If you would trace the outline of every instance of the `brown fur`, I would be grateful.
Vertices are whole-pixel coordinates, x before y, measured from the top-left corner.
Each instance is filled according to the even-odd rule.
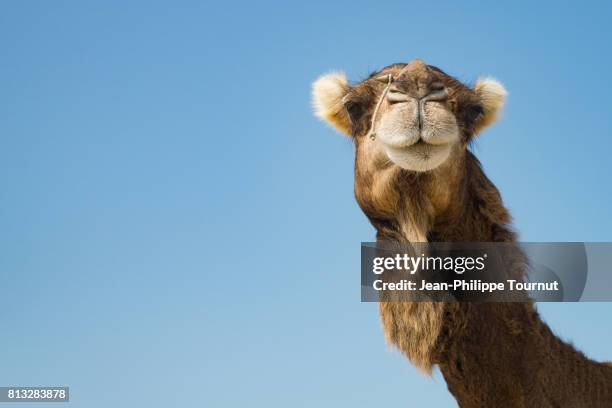
[[[417,366],[426,371],[438,364],[451,392],[462,407],[612,407],[612,366],[592,361],[557,338],[542,320],[531,303],[493,303],[483,304],[428,302],[380,302],[380,310],[383,328],[387,340],[393,344]],[[451,158],[433,170],[425,172],[407,171],[394,164],[381,153],[377,144],[366,137],[375,103],[384,86],[373,78],[382,73],[398,74],[406,64],[393,64],[348,90],[343,97],[344,111],[338,112],[345,121],[344,126],[355,142],[355,195],[358,203],[377,231],[377,240],[404,242],[516,242],[516,235],[510,226],[511,218],[497,189],[485,175],[478,161],[466,147],[477,131],[492,123],[498,113],[479,89],[471,89],[434,67],[429,67],[434,76],[449,88],[449,97],[444,106],[453,112],[461,133],[461,142],[455,146]],[[523,270],[518,266],[514,273],[521,274]]]

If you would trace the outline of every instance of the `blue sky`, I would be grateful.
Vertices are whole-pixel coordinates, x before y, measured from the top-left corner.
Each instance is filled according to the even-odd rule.
[[[323,407],[384,405],[454,407],[441,377],[425,378],[384,343],[375,305],[359,303],[359,242],[373,240],[374,232],[352,198],[352,144],[311,116],[310,83],[326,70],[343,69],[356,81],[384,65],[420,57],[467,82],[491,74],[506,84],[510,94],[504,118],[480,137],[474,148],[513,214],[524,241],[611,241],[612,220],[610,216],[612,125],[608,115],[612,104],[610,4],[587,2],[488,2],[301,2],[76,2],[4,1],[0,14],[0,203],[0,244],[0,310],[2,329],[0,385],[69,385],[73,407],[239,407]],[[612,360],[609,344],[611,303],[539,305],[544,317],[558,333],[594,358]]]

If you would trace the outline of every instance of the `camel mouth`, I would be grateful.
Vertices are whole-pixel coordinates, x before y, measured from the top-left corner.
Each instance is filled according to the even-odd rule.
[[[405,146],[408,148],[417,148],[426,149],[430,147],[431,146],[442,146],[448,143],[440,143],[428,142],[420,138],[417,142],[409,146]]]
[[[435,144],[426,142],[421,139],[414,143],[408,146],[400,147],[385,145],[384,149],[389,159],[394,163],[404,169],[413,171],[424,172],[432,170],[436,168],[446,161],[450,155],[452,147],[452,143],[441,143]]]
[[[381,144],[390,160],[404,169],[422,172],[434,169],[443,163],[449,156],[454,146],[459,142],[460,134],[459,127],[453,113],[443,104],[434,101],[421,108],[416,102],[393,104],[381,117],[376,130],[376,138]]]

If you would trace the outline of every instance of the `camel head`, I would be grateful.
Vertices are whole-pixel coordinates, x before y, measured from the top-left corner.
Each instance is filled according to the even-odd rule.
[[[478,80],[473,88],[465,85],[437,68],[417,59],[405,64],[395,64],[384,68],[354,86],[350,85],[343,74],[333,73],[321,77],[313,85],[313,100],[316,114],[341,132],[351,137],[359,149],[365,147],[371,160],[389,161],[407,171],[418,172],[428,172],[464,154],[469,141],[479,132],[495,120],[504,102],[506,91],[500,83],[490,78]]]
[[[383,220],[397,219],[398,214],[418,213],[409,209],[430,209],[427,214],[419,213],[420,220],[430,222],[457,207],[461,194],[457,189],[466,184],[462,179],[468,174],[475,174],[466,170],[469,163],[477,162],[467,148],[470,141],[481,131],[496,120],[506,97],[504,86],[489,77],[478,80],[473,87],[467,86],[439,69],[420,60],[414,60],[406,64],[392,64],[354,85],[350,84],[343,73],[333,73],[322,76],[313,85],[313,101],[315,114],[352,139],[355,146],[355,192],[358,203],[377,228],[384,225]],[[425,235],[421,234],[415,238],[423,240]],[[480,172],[477,177],[485,177]]]

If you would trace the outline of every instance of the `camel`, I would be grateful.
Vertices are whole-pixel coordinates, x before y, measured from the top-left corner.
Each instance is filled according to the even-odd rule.
[[[503,85],[493,78],[481,78],[472,86],[466,85],[437,68],[417,59],[409,62],[390,65],[355,84],[350,84],[344,74],[335,72],[320,77],[313,85],[313,104],[316,115],[352,139],[355,147],[355,197],[360,207],[376,230],[376,241],[415,242],[517,242],[517,234],[512,230],[510,213],[504,206],[499,191],[484,173],[478,160],[468,147],[476,135],[495,122],[504,104],[507,94]],[[420,369],[428,373],[437,365],[458,405],[463,408],[500,407],[612,407],[612,366],[590,360],[570,345],[560,340],[540,317],[533,303],[387,302],[381,300],[379,307],[385,338]]]

